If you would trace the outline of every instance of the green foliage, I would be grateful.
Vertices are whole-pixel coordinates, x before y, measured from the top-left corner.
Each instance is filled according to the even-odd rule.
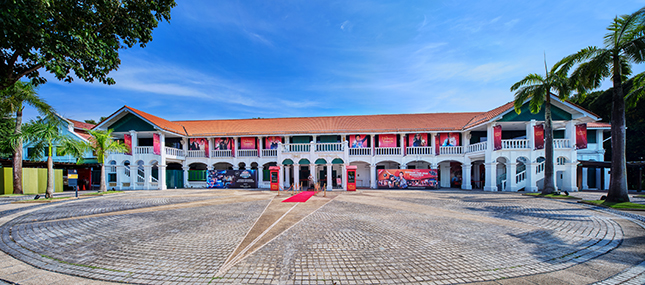
[[[610,208],[621,209],[645,209],[645,205],[629,202],[612,202],[604,200],[584,200],[580,202],[584,202],[586,204],[590,204],[608,207]]]
[[[12,155],[15,145],[16,141],[14,137],[15,125],[15,119],[8,116],[4,116],[0,115],[0,158],[8,158]]]
[[[32,145],[30,145],[34,150],[32,153],[30,158],[35,159],[41,159],[45,157],[52,156],[51,150],[54,145],[60,144],[65,140],[69,140],[69,138],[65,136],[60,132],[60,128],[62,127],[63,121],[60,117],[53,115],[44,118],[38,117],[35,121],[31,121],[24,126],[23,133],[23,137]]]
[[[115,84],[114,80],[106,76],[110,71],[116,69],[120,63],[118,51],[123,48],[130,48],[137,44],[143,47],[152,40],[152,32],[162,20],[170,21],[170,9],[176,5],[174,0],[142,1],[138,0],[77,1],[66,0],[12,0],[0,2],[0,24],[3,35],[0,44],[0,90],[5,89],[26,75],[35,86],[47,81],[38,71],[44,68],[59,80],[72,81],[71,71],[78,78],[91,82],[95,80],[107,84]]]
[[[84,155],[87,151],[90,151],[96,155],[99,164],[104,164],[106,158],[110,152],[125,152],[129,149],[121,142],[112,138],[112,129],[108,130],[86,130],[91,136],[89,142],[81,141],[72,141],[64,142],[61,147],[64,154],[71,154],[79,159],[78,163],[82,163]]]
[[[89,120],[84,120],[85,123],[96,125],[97,123],[96,121],[92,119],[87,119]]]

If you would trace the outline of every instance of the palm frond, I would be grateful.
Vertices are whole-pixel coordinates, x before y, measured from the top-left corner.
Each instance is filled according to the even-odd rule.
[[[514,91],[518,89],[523,86],[532,85],[542,84],[545,80],[542,76],[538,74],[532,73],[523,78],[523,79],[512,85],[510,91]]]
[[[645,72],[636,75],[633,79],[633,84],[631,89],[629,93],[625,97],[625,102],[628,108],[632,108],[636,106],[639,101],[645,94]]]

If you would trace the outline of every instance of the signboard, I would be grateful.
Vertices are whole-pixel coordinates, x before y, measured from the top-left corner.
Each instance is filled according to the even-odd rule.
[[[437,179],[438,177],[438,173],[437,169],[378,169],[377,186],[380,189],[436,189],[439,187]]]
[[[502,149],[502,129],[501,125],[497,125],[493,127],[493,131],[494,141],[493,139],[494,145],[494,150],[498,150]]]
[[[282,138],[277,136],[271,136],[265,138],[265,149],[277,149],[280,142],[282,142]]]
[[[258,188],[257,170],[207,170],[207,188]]]
[[[436,154],[439,155],[440,153],[440,147],[451,146],[459,146],[460,144],[460,134],[458,133],[440,133],[435,136]]]
[[[427,133],[417,133],[415,134],[409,134],[408,137],[408,146],[417,147],[423,147],[428,146],[428,140]]]
[[[240,149],[256,149],[256,141],[254,137],[244,137],[240,138]]]
[[[535,125],[534,128],[534,133],[535,149],[543,149],[544,147],[544,134],[545,136],[544,129],[544,125]]]
[[[207,157],[209,157],[209,140],[206,138],[190,138],[189,140],[189,144],[188,149],[191,150],[204,150],[206,158]]]
[[[130,134],[124,134],[124,143],[128,150],[125,154],[128,155],[132,155],[132,138]]]
[[[368,147],[367,141],[369,138],[369,136],[367,135],[360,135],[356,134],[358,135],[350,135],[349,140],[350,148],[364,148]]]
[[[586,149],[587,147],[587,125],[585,124],[580,124],[575,126],[576,128],[576,148],[579,149]]]
[[[154,134],[153,135],[153,152],[155,155],[159,155],[161,154],[161,150],[160,135],[156,133]]]
[[[234,140],[231,138],[214,138],[214,144],[213,149],[216,150],[233,150],[233,144]]]
[[[77,170],[73,169],[68,169],[67,172],[68,186],[72,187],[76,187],[78,185],[77,183],[78,175]]]
[[[379,147],[397,147],[396,135],[394,134],[384,134],[382,135],[378,135],[379,139]]]

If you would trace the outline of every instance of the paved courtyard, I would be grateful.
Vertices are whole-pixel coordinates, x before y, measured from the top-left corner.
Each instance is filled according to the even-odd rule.
[[[519,284],[645,284],[645,218],[637,213],[627,213],[579,204],[571,201],[527,197],[517,193],[492,193],[456,190],[426,191],[387,191],[329,192],[324,198],[322,192],[305,203],[281,203],[289,194],[279,196],[266,191],[218,190],[166,190],[162,191],[138,191],[46,204],[0,204],[0,279],[21,284],[99,284],[111,282],[154,284],[450,284],[465,283]],[[597,200],[602,193],[572,193]]]

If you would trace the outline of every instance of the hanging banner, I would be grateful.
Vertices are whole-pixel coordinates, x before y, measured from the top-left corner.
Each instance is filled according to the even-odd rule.
[[[277,149],[280,142],[282,142],[282,138],[278,136],[272,136],[270,137],[266,137],[265,140],[265,149]]]
[[[213,149],[216,150],[233,150],[233,144],[234,140],[231,138],[214,138],[214,144]]]
[[[441,134],[436,134],[435,138],[436,154],[439,155],[440,153],[440,147],[453,146],[460,146],[460,134],[458,133],[439,133]]]
[[[580,124],[575,126],[576,128],[576,148],[579,149],[586,149],[587,147],[587,127],[586,123],[584,124]]]
[[[428,137],[427,133],[418,133],[414,134],[408,134],[408,146],[417,147],[424,147],[428,146]]]
[[[154,133],[153,136],[153,152],[155,155],[159,155],[161,154],[161,150],[160,135],[156,133]]]
[[[255,149],[256,147],[256,141],[254,137],[243,137],[241,138],[240,139],[240,149]]]
[[[130,134],[124,134],[124,143],[128,150],[127,150],[125,154],[128,155],[132,155],[132,138]]]
[[[397,147],[396,136],[395,134],[386,134],[382,135],[379,135],[379,147]]]
[[[435,137],[435,153],[436,155],[440,155],[440,149],[441,143],[440,134],[436,134]]]
[[[493,127],[494,137],[494,150],[498,150],[502,149],[502,129],[501,125],[498,125]]]
[[[437,189],[439,185],[437,180],[438,176],[437,169],[378,169],[377,186],[380,189]]]
[[[207,188],[258,188],[257,170],[207,170]]]
[[[207,157],[209,157],[209,143],[208,139],[204,138],[190,138],[189,140],[189,144],[188,149],[191,150],[204,150],[206,158]]]
[[[367,135],[360,135],[356,134],[358,135],[350,135],[349,139],[350,147],[351,148],[364,148],[368,147],[367,141],[369,138],[369,136]]]
[[[544,129],[544,125],[535,125],[534,128],[534,137],[535,149],[543,149],[544,147],[544,134],[545,136]]]

